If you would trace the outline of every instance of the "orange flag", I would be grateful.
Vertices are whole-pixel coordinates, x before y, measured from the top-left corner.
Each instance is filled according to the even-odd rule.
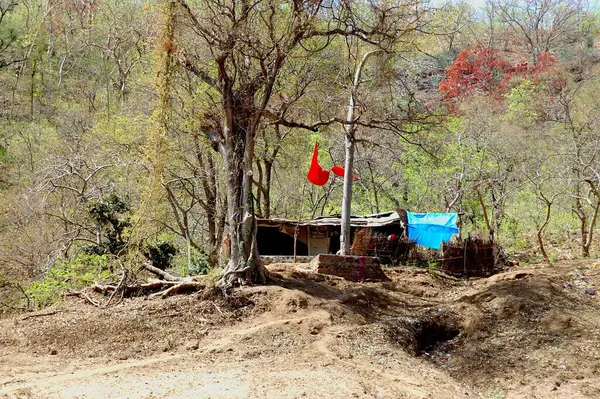
[[[329,179],[330,174],[330,170],[323,170],[318,161],[318,142],[315,143],[311,165],[307,175],[308,180],[312,183],[316,185],[321,186],[325,185]]]
[[[345,168],[340,166],[335,165],[335,166],[332,167],[331,171],[338,176],[343,177],[345,173]],[[353,174],[352,173],[352,177],[354,180],[358,180],[360,179]]]

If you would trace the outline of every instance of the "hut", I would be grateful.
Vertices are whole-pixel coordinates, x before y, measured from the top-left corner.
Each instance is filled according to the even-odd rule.
[[[319,217],[308,220],[296,220],[275,218],[269,219],[258,219],[257,242],[259,253],[264,256],[315,256],[321,254],[335,254],[339,249],[340,243],[341,215],[332,215]],[[405,218],[401,216],[402,212],[392,211],[361,216],[355,215],[351,216],[351,239],[358,230],[368,228],[373,232],[379,234],[395,235],[399,237],[404,235]]]

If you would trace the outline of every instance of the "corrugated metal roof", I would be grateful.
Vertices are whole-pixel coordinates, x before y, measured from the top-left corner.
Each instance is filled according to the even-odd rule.
[[[321,216],[311,220],[295,220],[278,218],[264,219],[258,219],[258,226],[273,226],[285,224],[287,225],[310,226],[341,226],[341,215],[331,215],[329,216]],[[379,227],[399,224],[400,220],[398,213],[393,211],[375,214],[365,215],[351,215],[351,226],[356,227]]]

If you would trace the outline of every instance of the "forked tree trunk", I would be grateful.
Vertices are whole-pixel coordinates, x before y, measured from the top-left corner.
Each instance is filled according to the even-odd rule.
[[[230,240],[230,258],[227,264],[219,285],[227,292],[236,284],[245,284],[253,282],[266,283],[268,273],[259,257],[256,240],[256,222],[252,203],[251,194],[253,147],[253,134],[250,127],[243,129],[233,127],[234,131],[220,148],[226,170],[228,233]],[[242,126],[249,126],[251,123],[246,123]],[[234,141],[233,135],[238,135]]]
[[[594,213],[587,229],[586,229],[584,224],[582,222],[582,253],[583,257],[589,257],[590,253],[590,248],[593,241],[594,231],[595,226],[597,221],[600,208],[600,200],[598,200],[595,205],[594,209]]]
[[[584,208],[583,201],[580,197],[577,197],[575,204],[576,205],[574,210],[580,221],[581,243],[582,257],[589,257],[591,245],[593,241],[595,225],[596,225],[600,209],[600,200],[598,200],[594,206],[594,212],[591,219],[589,219]],[[578,190],[577,194],[579,194]]]
[[[355,146],[354,134],[353,133],[347,133],[345,137],[345,168],[343,192],[342,207],[341,238],[340,236],[340,251],[342,255],[349,255],[351,247],[351,211],[352,189],[353,184],[351,171],[353,170]]]

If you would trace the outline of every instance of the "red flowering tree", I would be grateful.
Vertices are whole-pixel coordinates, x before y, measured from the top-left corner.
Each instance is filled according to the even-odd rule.
[[[440,83],[439,90],[446,99],[451,99],[459,97],[467,93],[490,93],[495,91],[502,82],[506,74],[512,70],[511,66],[500,56],[496,50],[479,46],[464,49],[459,53],[453,63],[447,70],[444,80]]]
[[[516,77],[533,77],[539,73],[545,71],[556,63],[555,59],[547,53],[541,54],[535,66],[523,62],[515,66],[506,61],[497,50],[477,45],[461,51],[447,70],[445,77],[439,85],[439,91],[446,100],[453,100],[468,94],[481,93],[491,95],[499,99],[510,89],[510,82]]]

